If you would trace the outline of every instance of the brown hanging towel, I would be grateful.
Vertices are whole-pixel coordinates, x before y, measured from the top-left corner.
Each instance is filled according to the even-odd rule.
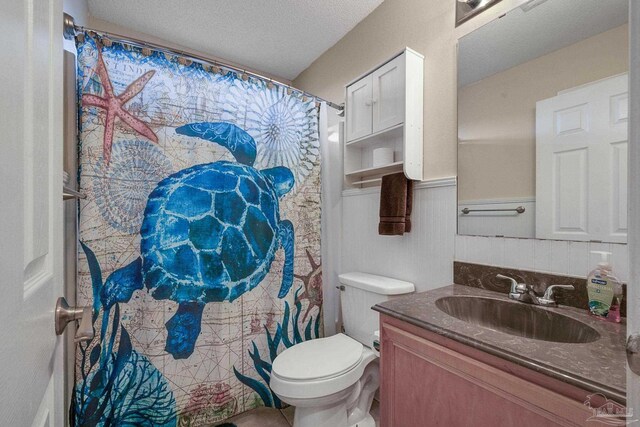
[[[404,173],[395,173],[397,174],[386,175],[382,177],[380,204],[380,219],[378,231],[380,235],[401,235],[411,230],[411,223],[410,216],[412,208],[413,183],[405,177]]]
[[[407,198],[406,202],[405,221],[405,233],[410,233],[412,226],[411,218],[413,199],[413,181],[408,179],[407,180]]]

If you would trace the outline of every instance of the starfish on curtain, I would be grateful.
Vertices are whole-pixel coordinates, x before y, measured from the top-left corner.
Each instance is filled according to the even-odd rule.
[[[305,321],[309,313],[313,307],[317,307],[321,309],[323,301],[322,286],[322,268],[321,264],[316,263],[308,249],[306,249],[306,253],[311,269],[308,274],[302,275],[294,274],[294,276],[303,282],[305,289],[303,293],[297,298],[297,302],[304,298],[308,299],[309,304],[303,318],[303,322]]]
[[[92,94],[82,94],[82,106],[92,106],[106,110],[105,127],[103,141],[103,156],[106,163],[109,164],[111,155],[111,147],[113,142],[115,119],[118,117],[136,132],[144,136],[156,144],[159,141],[156,135],[148,125],[134,116],[124,108],[125,104],[139,93],[140,93],[148,81],[152,78],[155,73],[153,70],[147,72],[130,84],[120,95],[116,96],[101,54],[99,51],[98,56],[97,72],[102,83],[104,93],[104,97]]]

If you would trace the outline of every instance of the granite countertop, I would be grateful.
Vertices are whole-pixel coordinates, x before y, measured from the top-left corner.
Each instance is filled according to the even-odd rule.
[[[475,296],[503,300],[513,304],[525,304],[510,300],[506,294],[460,285],[451,285],[441,288],[396,298],[373,307],[374,310],[483,351],[589,391],[604,393],[609,398],[625,404],[626,398],[626,352],[625,348],[626,328],[624,324],[617,324],[596,319],[589,315],[586,310],[563,306],[552,308],[537,307],[543,310],[549,310],[578,320],[590,326],[600,334],[600,338],[596,341],[584,344],[550,342],[515,336],[457,319],[440,310],[435,303],[438,299],[448,296]]]

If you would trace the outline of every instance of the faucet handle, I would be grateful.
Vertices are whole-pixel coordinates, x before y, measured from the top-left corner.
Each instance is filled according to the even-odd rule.
[[[552,285],[547,287],[544,293],[543,297],[539,298],[540,305],[558,305],[554,298],[554,291],[558,289],[575,290],[575,287],[572,285]]]
[[[514,279],[511,277],[500,274],[496,274],[496,278],[501,279],[508,280],[511,282],[511,286],[510,293],[522,293],[526,292],[527,288],[526,284],[519,283]]]

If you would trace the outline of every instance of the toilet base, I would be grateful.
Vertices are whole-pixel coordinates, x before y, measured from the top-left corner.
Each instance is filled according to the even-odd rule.
[[[309,408],[303,407],[296,407],[293,425],[296,427],[326,427],[347,426],[347,412],[345,404],[335,404],[322,407],[313,407]]]
[[[343,405],[333,405],[326,408],[296,408],[295,412],[293,425],[296,427],[334,427],[338,426],[359,427],[376,427],[376,422],[372,416],[368,414],[361,420],[354,424],[348,424],[348,420],[346,414],[346,407]]]
[[[296,407],[293,426],[298,427],[334,427],[338,426],[359,427],[377,427],[374,418],[369,414],[355,424],[348,424],[347,413],[347,407],[343,404],[331,405],[325,408],[310,408]]]
[[[376,424],[374,418],[369,414],[362,420],[357,423],[350,426],[348,427],[376,427]]]

